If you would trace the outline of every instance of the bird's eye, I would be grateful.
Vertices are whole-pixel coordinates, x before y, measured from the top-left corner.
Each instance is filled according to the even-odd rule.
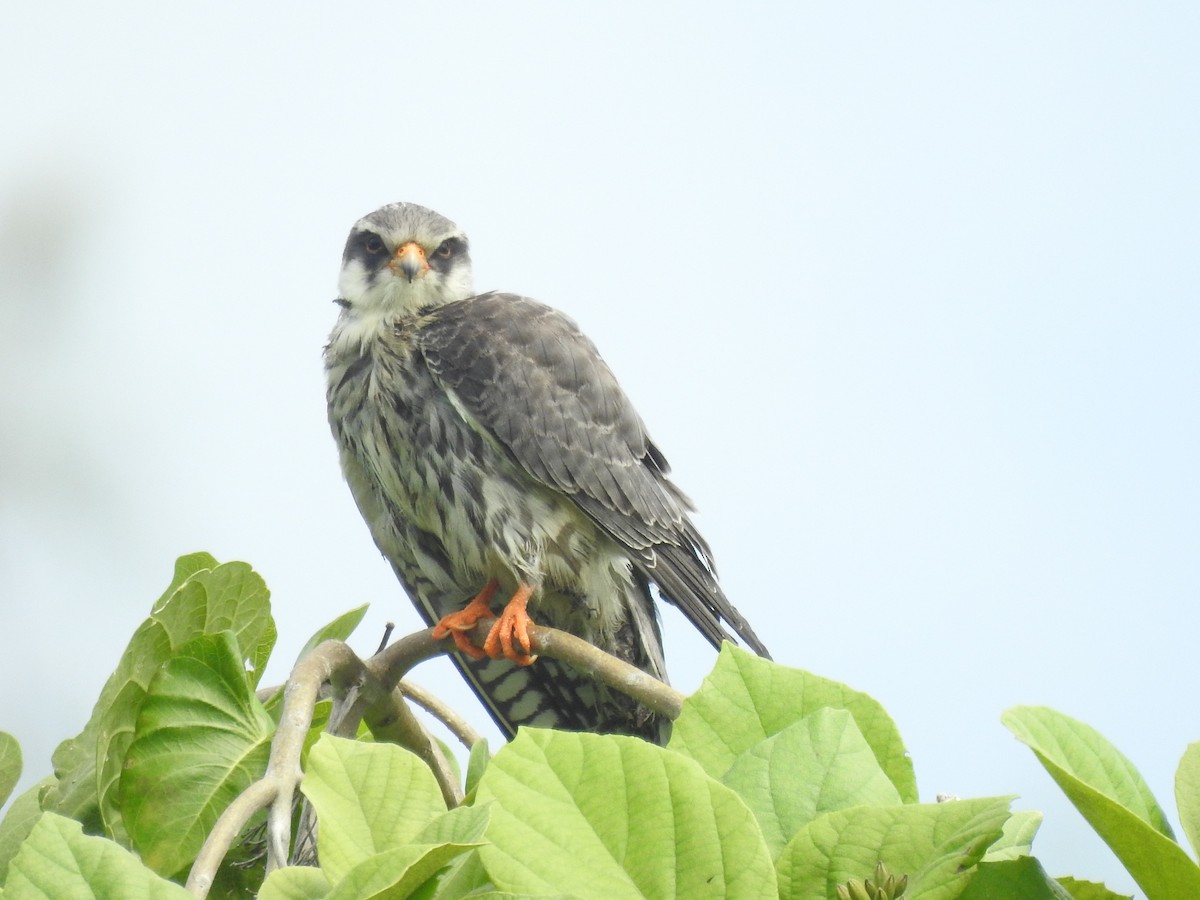
[[[364,242],[364,249],[371,254],[377,254],[384,251],[384,245],[381,239],[375,235],[369,235]]]
[[[448,240],[441,243],[435,251],[436,255],[444,259],[451,257],[454,252],[454,245],[452,240]]]

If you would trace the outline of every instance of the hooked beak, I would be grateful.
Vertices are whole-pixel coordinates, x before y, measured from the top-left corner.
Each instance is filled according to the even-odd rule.
[[[423,276],[429,267],[424,249],[413,240],[404,244],[397,249],[392,260],[388,262],[388,266],[394,273],[398,268],[410,284],[417,276]]]

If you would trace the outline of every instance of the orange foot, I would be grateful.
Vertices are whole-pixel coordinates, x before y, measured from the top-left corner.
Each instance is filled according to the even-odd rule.
[[[516,664],[526,666],[532,664],[538,656],[530,654],[531,644],[528,628],[534,624],[527,613],[527,605],[534,589],[527,584],[521,583],[515,593],[491,628],[484,643],[484,651],[494,659],[503,657]]]
[[[445,615],[434,628],[433,637],[440,640],[448,636],[452,638],[458,650],[474,659],[483,659],[487,654],[470,640],[469,633],[480,620],[494,618],[490,606],[490,602],[498,586],[496,580],[490,580],[463,610]]]

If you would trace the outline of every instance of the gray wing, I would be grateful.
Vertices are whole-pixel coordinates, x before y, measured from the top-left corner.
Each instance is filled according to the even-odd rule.
[[[535,301],[511,294],[491,293],[437,307],[424,317],[414,338],[431,372],[462,408],[534,478],[566,495],[621,546],[628,550],[636,568],[660,589],[716,647],[728,636],[722,620],[754,651],[767,657],[766,648],[718,587],[708,547],[687,516],[691,503],[668,479],[669,465],[649,438],[641,420],[591,341],[564,315]]]

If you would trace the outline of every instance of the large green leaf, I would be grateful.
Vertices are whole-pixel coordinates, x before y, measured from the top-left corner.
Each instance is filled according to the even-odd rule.
[[[1001,720],[1017,738],[1077,780],[1119,804],[1165,836],[1173,839],[1174,835],[1166,816],[1146,783],[1131,761],[1091,726],[1046,707],[1021,706],[1005,711]]]
[[[149,620],[139,628],[113,678],[121,679],[117,691],[100,714],[96,747],[98,769],[96,775],[98,784],[100,809],[107,833],[123,844],[129,842],[120,804],[120,783],[129,747],[134,740],[137,717],[153,679],[174,650],[169,634],[159,621]]]
[[[230,631],[215,635],[203,635],[186,644],[163,666],[151,685],[136,721],[136,737],[129,748],[121,784],[125,820],[132,840],[146,864],[163,875],[173,875],[191,863],[212,826],[229,803],[265,771],[273,724],[247,683],[241,654]]]
[[[194,573],[216,566],[216,560],[206,553],[197,553],[178,558],[170,585],[153,606],[152,616],[143,622],[129,642],[116,668],[103,687],[87,724],[79,735],[60,744],[53,755],[53,763],[58,782],[47,792],[43,807],[85,823],[90,830],[105,830],[119,840],[125,837],[116,808],[110,808],[111,824],[105,829],[100,816],[100,798],[105,789],[116,781],[132,734],[132,724],[146,688],[159,666],[171,654],[170,634],[162,623],[153,618],[153,611],[159,610]],[[110,772],[102,778],[97,761],[110,766]]]
[[[319,823],[318,850],[323,870],[334,885],[345,877],[352,869],[374,855],[413,844],[426,827],[447,809],[430,768],[412,753],[395,745],[353,741],[325,735],[314,745],[308,756],[308,770],[301,787],[317,813]]]
[[[138,898],[142,900],[187,900],[192,896],[181,887],[160,877],[147,868],[130,853],[110,840],[84,835],[80,823],[47,812],[37,823],[11,863],[3,894],[4,900],[109,900],[113,898]]]
[[[231,562],[194,572],[167,600],[156,607],[151,617],[163,623],[171,637],[173,647],[178,647],[200,634],[215,634],[224,631],[232,631],[243,658],[252,664],[267,659],[275,639],[275,629],[270,610],[269,592],[262,578],[245,562]],[[262,670],[252,670],[247,674],[252,684],[257,684]]]
[[[836,811],[815,819],[795,836],[777,859],[780,896],[821,900],[832,895],[836,885],[852,878],[871,878],[879,860],[896,876],[907,875],[910,882],[904,900],[951,900],[961,894],[986,849],[1000,837],[1008,812],[1009,798],[985,798],[934,804],[852,808]]]
[[[9,863],[42,815],[40,795],[54,784],[56,779],[50,775],[19,795],[12,802],[0,823],[0,885],[4,884]]]
[[[1184,897],[1200,897],[1200,869],[1173,839],[1166,818],[1143,779],[1126,757],[1091,727],[1045,707],[1016,707],[1003,714],[1003,722],[1018,739],[1027,744],[1070,800],[1115,853],[1150,900],[1177,900]]]
[[[1053,879],[1046,875],[1039,861],[1029,856],[1022,856],[1009,859],[980,863],[965,891],[961,895],[961,900],[1071,900],[1071,895]]]
[[[1186,749],[1176,773],[1175,792],[1177,807],[1182,828],[1191,846],[1194,853],[1200,853],[1200,741],[1189,745]]]
[[[270,616],[268,594],[261,578],[244,563],[219,564],[207,553],[196,553],[177,559],[171,585],[155,603],[150,617],[138,628],[101,693],[86,727],[76,738],[61,743],[53,758],[58,783],[46,795],[44,807],[85,823],[87,830],[103,831],[124,844],[128,840],[121,814],[119,786],[127,750],[134,737],[134,724],[152,677],[175,650],[201,634],[215,633],[227,627],[239,634],[241,656],[255,667],[250,679],[262,668],[274,637],[274,626]]]
[[[58,784],[49,791],[43,804],[45,808],[85,823],[89,830],[103,830],[121,843],[127,841],[115,793],[127,749],[133,738],[134,722],[147,688],[162,662],[169,658],[171,651],[170,637],[160,622],[150,619],[141,624],[128,644],[117,667],[104,686],[88,723],[78,737],[61,743],[52,756]]]
[[[859,731],[851,714],[847,710],[825,708],[814,712],[750,748],[737,757],[721,781],[738,793],[754,812],[772,854],[776,856],[801,827],[822,813],[854,805],[899,805],[902,800]]]
[[[487,835],[491,842],[478,851],[497,889],[536,894],[561,893],[579,897],[652,896],[704,897],[708,896],[775,897],[777,892],[769,853],[752,813],[733,791],[709,777],[694,761],[634,738],[521,728],[516,738],[496,754],[478,784],[477,799],[493,801]]]
[[[211,569],[195,567],[212,558],[205,554],[194,554],[177,562],[175,578],[190,570],[191,574],[165,599],[161,598],[146,625],[148,639],[157,641],[151,649],[140,648],[135,678],[129,678],[101,721],[98,752],[101,763],[99,780],[101,809],[108,832],[120,840],[126,827],[122,816],[120,792],[128,749],[134,738],[134,727],[146,695],[143,678],[154,675],[164,662],[199,637],[228,631],[236,635],[234,645],[241,677],[253,685],[262,670],[247,670],[247,664],[263,666],[274,640],[275,628],[270,614],[269,594],[261,578],[244,562],[225,563]],[[163,644],[152,623],[160,625],[169,642]]]
[[[845,709],[854,717],[857,727],[904,802],[916,802],[917,790],[912,765],[894,723],[880,704],[872,698],[845,685],[801,670],[784,667],[726,643],[722,649],[715,667],[697,692],[685,701],[680,717],[674,722],[669,747],[698,761],[711,776],[721,779],[736,758],[756,744],[821,708]]]

